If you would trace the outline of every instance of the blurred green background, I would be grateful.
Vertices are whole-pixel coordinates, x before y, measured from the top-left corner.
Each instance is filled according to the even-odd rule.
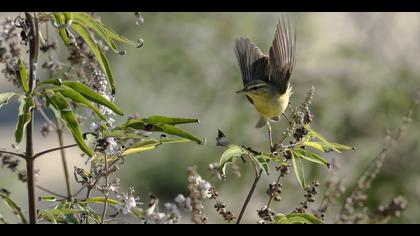
[[[164,201],[172,200],[178,193],[187,193],[186,167],[195,164],[203,177],[208,177],[207,165],[218,160],[224,148],[214,146],[218,128],[223,130],[231,142],[250,146],[262,150],[268,148],[265,129],[258,130],[253,127],[258,118],[257,114],[244,97],[234,93],[243,86],[233,49],[235,37],[248,36],[266,53],[270,47],[279,13],[144,13],[144,24],[137,26],[133,13],[99,13],[103,22],[134,41],[139,38],[144,39],[144,46],[138,49],[122,46],[127,52],[126,57],[108,53],[117,85],[117,103],[128,114],[136,113],[142,117],[154,114],[200,118],[200,124],[186,127],[189,131],[208,139],[204,147],[190,143],[161,146],[157,150],[127,158],[119,173],[123,191],[134,185],[143,202],[147,202],[148,193],[153,192]],[[356,146],[358,150],[340,154],[326,154],[327,159],[336,159],[340,168],[338,176],[349,189],[365,167],[382,148],[387,130],[397,128],[411,105],[416,93],[420,88],[420,14],[414,13],[292,13],[297,25],[297,61],[292,79],[294,94],[291,99],[292,106],[300,106],[307,91],[314,85],[315,95],[311,110],[314,116],[313,128],[332,141]],[[383,168],[369,191],[368,206],[373,210],[380,204],[387,204],[394,196],[403,195],[408,201],[408,208],[401,217],[391,222],[413,223],[420,222],[420,206],[419,111],[415,111],[412,124],[385,161]],[[229,174],[226,183],[212,177],[211,182],[218,188],[222,199],[237,215],[253,180],[253,171],[248,165],[241,165],[242,177]],[[37,166],[40,170],[39,184],[55,190],[64,192],[60,162],[57,154],[41,158]],[[292,172],[283,185],[282,201],[272,206],[275,210],[288,212],[292,210],[305,198]],[[9,148],[12,140],[18,104],[12,103],[0,111],[0,147]],[[267,202],[266,187],[278,177],[274,173],[263,178],[247,211],[245,222],[253,223],[259,220],[255,212]],[[26,190],[24,185],[18,182],[8,170],[0,169],[0,186],[12,191],[12,196],[25,207]],[[319,178],[323,191],[323,182],[331,173],[325,168],[305,163],[307,181]],[[36,142],[38,151],[45,146],[52,147],[57,140],[53,133],[45,140],[38,132]],[[71,166],[84,166],[84,161],[75,149],[69,152],[72,160]],[[212,222],[222,222],[210,204],[206,211]],[[273,125],[274,135],[278,138],[286,125],[284,121]],[[4,79],[0,78],[0,93],[13,89]],[[340,202],[327,218],[332,221],[340,207]],[[1,204],[0,212],[6,212]],[[69,136],[67,142],[72,142]]]

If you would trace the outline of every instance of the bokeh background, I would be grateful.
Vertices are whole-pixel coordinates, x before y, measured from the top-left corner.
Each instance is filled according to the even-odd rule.
[[[99,13],[103,22],[134,41],[139,38],[144,39],[144,46],[138,49],[122,46],[127,52],[126,57],[108,53],[118,89],[117,102],[126,113],[147,116],[154,114],[200,118],[200,124],[185,127],[190,131],[207,139],[205,146],[188,143],[162,146],[156,150],[127,158],[118,175],[124,191],[132,185],[145,203],[149,192],[156,194],[162,202],[171,200],[179,193],[187,193],[186,167],[196,164],[203,177],[209,177],[208,164],[218,160],[224,148],[214,146],[217,129],[222,129],[232,143],[249,145],[257,149],[267,149],[266,130],[253,128],[258,118],[257,114],[244,97],[234,93],[243,86],[233,49],[234,39],[240,36],[250,37],[266,53],[270,47],[279,13],[144,13],[144,24],[136,25],[133,13]],[[335,159],[340,169],[337,175],[349,189],[363,170],[382,148],[387,130],[397,128],[402,122],[402,117],[407,113],[420,86],[420,13],[291,13],[297,23],[297,62],[292,80],[294,92],[291,102],[293,106],[299,106],[310,86],[315,85],[315,95],[311,109],[314,114],[313,128],[332,141],[356,146],[358,150],[339,154],[326,154],[327,160]],[[385,161],[383,168],[369,190],[368,205],[371,211],[381,204],[387,204],[394,196],[403,195],[408,201],[408,208],[400,218],[394,219],[393,223],[420,223],[420,184],[419,111],[416,111],[411,125]],[[248,165],[240,165],[242,176],[228,175],[227,181],[223,182],[214,177],[210,179],[220,192],[221,198],[237,215],[253,180],[253,171]],[[60,160],[56,153],[41,158],[37,163],[40,173],[38,184],[58,192],[65,192]],[[13,139],[18,106],[15,101],[0,109],[0,147],[9,149]],[[275,210],[287,212],[293,210],[303,199],[303,193],[292,172],[283,184],[282,201],[272,206]],[[27,203],[25,185],[19,182],[9,170],[0,168],[0,186],[12,192],[12,197],[25,208]],[[261,181],[245,217],[245,222],[252,223],[259,220],[255,212],[267,202],[266,187],[278,177],[273,173]],[[321,191],[325,188],[322,184],[332,173],[323,167],[305,163],[306,180],[320,179]],[[57,145],[57,140],[53,132],[47,139],[37,131],[35,141],[37,151]],[[76,149],[68,150],[71,169],[75,165],[84,167],[84,160]],[[0,92],[14,90],[13,86],[0,76]],[[222,222],[210,204],[206,211],[212,222]],[[285,122],[274,124],[274,135],[279,138]],[[332,222],[342,203],[338,202],[336,208],[331,210],[327,218]],[[1,203],[0,212],[3,216],[12,217]],[[0,13],[0,21],[7,16],[16,16],[17,13]],[[65,143],[72,143],[72,138],[68,136]],[[38,189],[37,194],[41,195],[46,193]]]

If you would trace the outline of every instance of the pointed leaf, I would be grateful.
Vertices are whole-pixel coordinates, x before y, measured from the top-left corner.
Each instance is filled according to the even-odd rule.
[[[322,157],[316,154],[306,150],[299,148],[292,150],[293,151],[295,155],[312,162],[327,166],[328,167],[330,166],[329,162]]]
[[[60,87],[52,89],[53,91],[58,92],[59,92],[66,97],[70,99],[75,103],[81,104],[82,105],[88,108],[96,114],[101,120],[106,121],[107,119],[99,110],[99,109],[92,104],[92,103],[79,93],[71,88],[66,86],[61,86],[63,87]]]
[[[40,201],[47,202],[55,202],[58,200],[54,197],[56,196],[49,195],[45,195],[47,196],[40,196],[39,199]]]
[[[300,157],[296,156],[294,152],[292,152],[292,161],[294,169],[295,174],[300,185],[304,190],[306,190],[306,186],[303,167]]]
[[[104,106],[110,109],[119,115],[124,115],[121,109],[112,102],[107,99],[84,84],[80,82],[76,81],[63,81],[61,84],[71,88],[79,93],[87,99],[91,101]]]
[[[105,197],[92,197],[87,199],[86,199],[82,201],[79,201],[79,205],[81,203],[99,203],[101,204],[107,202],[107,204],[113,205],[122,204],[120,201],[112,199],[111,198],[105,199]]]
[[[269,167],[268,163],[271,158],[269,155],[262,154],[258,155],[256,155],[250,154],[251,158],[252,158],[257,162],[260,167],[264,172],[267,176],[269,173]]]
[[[73,13],[75,21],[76,22],[85,26],[96,33],[107,45],[109,47],[115,52],[117,53],[119,52],[116,45],[111,38],[104,27],[103,27],[101,23],[94,19],[90,14],[83,12],[75,12]]]
[[[0,94],[0,108],[4,105],[5,105],[15,96],[19,94],[12,92],[6,92],[8,93],[4,93]]]
[[[310,128],[309,125],[305,125],[304,127],[309,131],[312,136],[318,139],[326,146],[330,148],[339,153],[342,153],[330,143],[323,137],[315,131]]]
[[[152,131],[158,131],[173,135],[174,135],[188,139],[197,143],[198,144],[203,144],[204,142],[204,140],[202,140],[199,138],[193,135],[174,126],[166,124],[156,124],[152,126]]]
[[[90,33],[85,27],[85,26],[79,24],[75,22],[75,23],[72,24],[72,28],[80,35],[87,44],[91,50],[102,69],[105,73],[111,88],[111,93],[115,95],[115,84],[110,66],[109,65],[108,60],[104,54],[102,50],[92,37]]]
[[[136,43],[135,43],[123,36],[118,34],[115,32],[108,26],[104,24],[102,24],[102,25],[107,32],[107,33],[111,39],[124,43],[134,46],[137,46]]]
[[[77,118],[71,109],[70,105],[69,105],[64,96],[60,93],[55,93],[51,90],[45,90],[45,94],[49,102],[56,110],[60,114],[60,118],[64,121],[67,127],[72,134],[76,142],[81,150],[89,156],[93,156],[93,152],[90,147],[87,146],[83,138],[79,125]]]
[[[22,224],[27,224],[27,221],[24,214],[23,213],[21,207],[16,204],[8,195],[2,192],[0,192],[0,198],[2,198],[4,202],[13,212],[19,219]]]
[[[17,126],[15,132],[15,141],[16,143],[20,143],[22,139],[24,131],[27,125],[31,120],[32,115],[31,111],[34,106],[33,100],[32,96],[20,96],[19,100],[20,104],[19,109],[19,113]]]
[[[157,124],[157,123],[173,125],[181,124],[194,123],[199,123],[199,119],[183,118],[169,117],[154,115],[156,116],[151,116],[147,118],[142,119],[145,123],[152,124]]]
[[[306,141],[302,143],[303,145],[313,148],[322,152],[326,152],[326,151],[323,146],[324,145],[322,145],[318,142]]]
[[[226,175],[226,165],[232,163],[234,158],[239,158],[244,154],[246,153],[242,148],[236,145],[229,145],[228,149],[225,150],[220,159],[219,164],[219,171],[221,176],[225,177]]]
[[[278,213],[280,214],[278,214],[274,217],[273,222],[275,224],[292,224],[292,222],[290,222],[284,214]]]
[[[162,144],[177,143],[188,142],[192,140],[181,138],[163,138],[159,140],[157,139],[150,139],[136,143],[131,146],[122,153],[123,156],[138,153],[155,149],[158,145]]]
[[[19,70],[17,74],[17,78],[22,86],[23,90],[27,93],[29,93],[29,90],[28,77],[25,64],[20,60],[18,60],[18,66]]]
[[[291,213],[287,215],[287,218],[290,219],[295,217],[299,217],[300,219],[304,219],[305,222],[309,222],[311,224],[323,224],[323,221],[319,219],[313,215],[308,213]]]
[[[118,130],[107,131],[109,130],[102,131],[104,132],[102,133],[104,137],[112,137],[122,139],[143,139],[146,137],[135,133],[134,133],[124,130],[120,130],[116,129]]]
[[[64,44],[68,47],[70,44],[70,40],[68,36],[68,32],[67,29],[63,28],[57,28],[58,32]],[[64,25],[65,23],[65,18],[64,14],[60,13],[53,13],[55,20],[56,21],[58,25]]]

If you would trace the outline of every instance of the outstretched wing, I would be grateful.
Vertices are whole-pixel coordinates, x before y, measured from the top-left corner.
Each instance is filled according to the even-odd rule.
[[[242,76],[243,84],[246,85],[249,81],[254,80],[262,80],[268,82],[269,78],[269,60],[268,56],[263,54],[262,52],[250,39],[241,37],[241,38],[236,39],[235,44],[235,52],[241,72]]]
[[[292,75],[293,68],[295,63],[296,45],[296,32],[295,27],[292,23],[289,17],[282,17],[278,19],[275,36],[272,47],[271,46],[269,54],[270,60],[270,81],[279,91],[282,94],[286,92],[288,87],[289,80]]]

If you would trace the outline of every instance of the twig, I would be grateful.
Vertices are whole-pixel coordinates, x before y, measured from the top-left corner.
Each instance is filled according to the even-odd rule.
[[[108,182],[108,165],[107,158],[106,154],[104,158],[104,162],[105,180],[105,186],[104,190],[105,196],[105,200],[102,214],[101,223],[101,224],[105,224],[104,223],[106,217],[106,213],[108,204],[109,191]]]
[[[20,157],[24,159],[26,159],[26,155],[18,153],[12,152],[1,150],[0,149],[0,153],[8,154],[13,155]]]
[[[64,199],[68,198],[60,194],[54,192],[43,187],[39,185],[36,185],[36,187],[48,193],[61,198]]]
[[[62,162],[65,179],[66,186],[67,192],[67,200],[70,202],[72,202],[72,193],[70,177],[68,170],[68,167],[66,157],[65,149],[63,148],[59,150],[60,151]],[[62,129],[57,127],[60,127],[60,122],[58,117],[56,117],[56,125],[57,129],[56,130],[60,147],[65,147],[64,146],[64,143]]]
[[[74,147],[79,146],[76,144],[71,144],[73,145],[68,145],[60,147],[58,147],[46,150],[38,153],[33,156],[33,159],[35,159],[44,155],[48,153],[60,150]]]

